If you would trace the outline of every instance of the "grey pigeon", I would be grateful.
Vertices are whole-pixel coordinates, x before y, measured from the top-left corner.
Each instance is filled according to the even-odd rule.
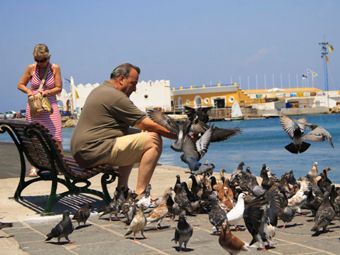
[[[172,144],[171,143],[171,148],[176,151],[182,151],[182,149],[183,141],[186,136],[190,130],[191,122],[190,120],[184,121],[178,123],[170,117],[162,112],[157,110],[150,110],[147,112],[150,119],[169,130],[170,132],[174,133],[178,136],[177,137],[176,141]]]
[[[311,141],[318,142],[328,141],[330,145],[334,148],[334,144],[333,143],[331,134],[324,128],[320,126],[316,125],[310,125],[312,131],[304,135],[302,139]]]
[[[301,118],[297,120],[289,117],[283,114],[280,114],[280,122],[283,129],[288,135],[292,140],[292,143],[289,144],[284,147],[289,151],[289,152],[297,154],[298,153],[302,153],[306,151],[310,146],[310,144],[306,142],[304,142],[302,138],[304,135],[306,125],[308,124],[306,119],[305,118]]]
[[[79,226],[81,222],[83,222],[85,226],[87,220],[89,217],[91,213],[91,210],[92,206],[88,203],[87,203],[85,204],[77,210],[73,217],[73,220],[76,220]]]
[[[211,209],[208,214],[209,220],[210,222],[213,226],[215,230],[213,233],[219,232],[219,230],[221,227],[223,223],[227,218],[226,212],[223,210],[219,204],[219,201],[217,195],[214,193],[212,193],[209,197],[209,199],[208,200],[211,206]]]
[[[52,239],[53,238],[57,238],[59,243],[61,238],[64,237],[69,243],[70,241],[68,237],[73,231],[74,229],[72,222],[69,216],[70,214],[70,212],[66,210],[67,211],[64,211],[62,220],[53,228],[51,229],[50,233],[47,234],[47,239],[46,237],[45,241],[48,241]]]
[[[321,204],[316,213],[314,220],[315,223],[311,230],[311,231],[315,231],[316,233],[320,232],[320,228],[324,232],[325,232],[327,227],[335,217],[335,211],[331,203],[329,198],[330,194],[327,190],[324,194],[324,198]]]
[[[182,250],[182,246],[183,244],[185,249],[187,248],[187,244],[191,237],[193,233],[193,229],[191,225],[186,221],[185,212],[182,212],[179,217],[178,223],[176,228],[175,231],[175,235],[172,241],[174,241],[179,244],[178,249],[180,251]]]
[[[200,139],[196,141],[196,143],[188,136],[186,136],[183,142],[183,153],[181,156],[181,160],[187,164],[192,173],[197,173],[198,170],[200,175],[202,174],[206,171],[208,171],[214,168],[214,164],[203,164],[203,165],[199,162],[202,157],[204,156],[207,151],[209,146],[212,133],[212,128],[209,128],[200,138]]]

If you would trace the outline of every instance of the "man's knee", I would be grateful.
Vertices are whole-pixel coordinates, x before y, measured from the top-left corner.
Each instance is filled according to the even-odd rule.
[[[162,138],[161,137],[158,133],[154,132],[148,132],[146,133],[147,137],[146,141],[147,147],[152,147],[156,149],[160,152],[162,151],[162,146],[163,146],[162,142]]]

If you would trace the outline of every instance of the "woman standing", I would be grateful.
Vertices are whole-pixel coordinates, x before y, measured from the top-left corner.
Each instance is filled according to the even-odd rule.
[[[33,117],[30,114],[30,107],[28,102],[26,108],[26,120],[40,123],[47,128],[58,143],[60,149],[62,148],[61,144],[62,140],[61,131],[61,118],[57,104],[56,95],[60,93],[62,89],[62,84],[60,68],[58,65],[50,63],[50,56],[48,47],[44,44],[38,44],[34,47],[33,56],[36,63],[30,64],[27,67],[24,73],[18,83],[18,89],[27,94],[29,97],[37,93],[41,93],[42,95],[47,97],[50,102],[53,109],[53,113],[46,112],[42,112]],[[32,166],[28,175],[32,177],[37,176],[37,169]],[[46,80],[41,90],[39,90],[39,86],[45,74],[47,72]],[[28,83],[30,83],[30,88],[26,87]]]

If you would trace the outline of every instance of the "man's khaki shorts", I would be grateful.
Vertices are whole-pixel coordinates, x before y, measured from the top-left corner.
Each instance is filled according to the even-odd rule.
[[[116,138],[116,141],[111,152],[110,164],[117,166],[129,166],[135,163],[140,162],[142,155],[144,151],[144,146],[148,136],[147,132],[143,132],[135,134],[127,135],[120,137]]]

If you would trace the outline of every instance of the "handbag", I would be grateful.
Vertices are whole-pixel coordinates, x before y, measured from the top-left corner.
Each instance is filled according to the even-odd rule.
[[[47,97],[42,96],[42,94],[40,93],[36,93],[38,94],[33,95],[28,98],[28,102],[30,107],[30,113],[32,117],[34,117],[40,113],[43,112],[48,112],[51,114],[53,113],[53,109]],[[41,90],[43,86],[45,83],[47,75],[49,68],[49,66],[48,66],[44,74],[43,79],[42,79],[38,90]]]

